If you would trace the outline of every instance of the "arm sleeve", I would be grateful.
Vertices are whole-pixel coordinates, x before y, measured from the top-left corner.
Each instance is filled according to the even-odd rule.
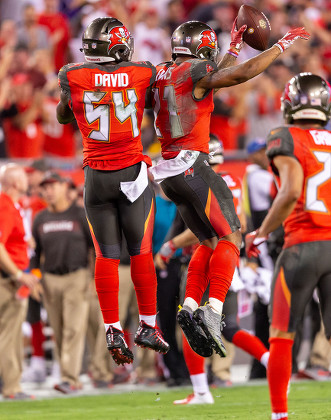
[[[267,138],[267,147],[266,154],[270,161],[271,167],[274,173],[278,176],[278,172],[276,168],[273,163],[273,159],[277,156],[281,155],[284,156],[289,156],[295,158],[294,151],[294,144],[292,136],[288,128],[286,127],[281,127],[276,129],[271,130]]]
[[[194,95],[194,90],[198,81],[204,77],[209,73],[213,72],[217,70],[217,65],[215,62],[208,60],[194,60],[191,67],[191,76],[193,84],[192,91],[192,96],[194,100],[199,101],[200,101],[207,97],[212,90],[207,90],[202,98],[196,99]]]
[[[68,73],[69,65],[64,65],[60,70],[58,74],[58,83],[62,91],[71,99],[70,89],[68,77]]]
[[[191,75],[194,87],[198,81],[207,75],[207,74],[217,70],[217,64],[214,62],[210,60],[194,60],[191,67]]]
[[[33,223],[32,230],[32,234],[35,241],[36,246],[34,250],[34,253],[30,260],[30,269],[39,268],[40,268],[40,260],[42,251],[39,234],[38,232],[39,220],[39,216],[37,215]]]

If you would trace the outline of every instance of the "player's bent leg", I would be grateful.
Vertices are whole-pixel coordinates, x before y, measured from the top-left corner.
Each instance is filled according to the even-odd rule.
[[[164,354],[168,352],[169,348],[169,344],[164,339],[161,332],[156,325],[156,299],[157,283],[155,270],[152,253],[146,253],[148,254],[143,254],[131,256],[131,276],[134,284],[137,300],[139,312],[139,326],[134,339],[135,344],[141,347],[150,349]]]
[[[118,297],[119,285],[118,270],[119,260],[109,258],[97,257],[95,264],[95,284],[106,330],[106,337],[107,347],[116,364],[121,365],[127,363],[129,364],[133,362],[133,354],[126,343],[123,332],[120,325],[119,318]]]
[[[213,350],[205,334],[194,319],[193,314],[194,310],[198,308],[198,303],[200,302],[208,284],[208,276],[209,262],[213,252],[213,249],[202,243],[195,252],[190,262],[188,269],[187,282],[184,302],[183,307],[178,311],[177,318],[179,324],[182,329],[184,334],[192,349],[198,354],[203,357],[208,357],[212,355]]]
[[[270,354],[267,373],[272,412],[272,419],[288,420],[287,398],[289,385],[292,369],[292,350],[295,334],[281,331],[272,327],[270,329]]]
[[[226,357],[226,350],[222,340],[221,333],[223,328],[222,319],[222,315],[223,303],[228,290],[231,284],[235,268],[238,262],[239,254],[239,247],[241,239],[241,233],[237,231],[221,239],[217,245],[210,260],[209,276],[210,280],[209,300],[209,304],[203,307],[199,307],[194,313],[194,317],[205,333],[215,351],[222,357]]]

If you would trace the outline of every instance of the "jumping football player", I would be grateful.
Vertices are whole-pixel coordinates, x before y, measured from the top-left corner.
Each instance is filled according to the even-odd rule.
[[[89,25],[83,35],[83,50],[86,63],[70,64],[63,67],[59,73],[59,82],[61,89],[61,99],[57,109],[58,122],[65,124],[76,120],[83,138],[85,186],[85,208],[96,251],[95,282],[106,331],[107,346],[116,364],[133,363],[133,354],[127,346],[119,319],[118,302],[119,279],[118,274],[122,233],[125,236],[131,258],[131,273],[137,297],[140,323],[134,340],[137,345],[166,353],[169,347],[156,326],[156,295],[157,285],[152,253],[152,236],[154,223],[155,205],[153,189],[148,179],[147,166],[151,165],[150,158],[143,155],[140,130],[147,91],[155,79],[155,67],[148,62],[135,63],[130,61],[133,51],[133,39],[125,26],[114,17],[97,18]]]
[[[249,256],[258,256],[257,246],[265,240],[271,232],[283,223],[285,232],[285,243],[277,261],[273,277],[270,310],[270,357],[267,372],[272,411],[272,419],[288,420],[287,399],[288,386],[292,370],[292,349],[296,328],[303,316],[304,310],[317,287],[326,336],[330,341],[331,335],[331,262],[329,256],[331,252],[331,132],[323,128],[330,120],[331,106],[331,90],[329,84],[319,76],[309,73],[302,73],[295,76],[287,83],[282,98],[282,106],[285,123],[289,125],[271,130],[267,140],[267,153],[274,173],[279,177],[280,189],[266,217],[258,230],[246,236],[246,250]]]
[[[195,323],[199,323],[207,337],[209,343],[221,357],[227,356],[221,337],[221,318],[224,299],[230,286],[239,256],[239,249],[241,242],[240,224],[234,208],[231,192],[222,178],[215,174],[208,164],[210,115],[213,109],[213,90],[239,84],[251,79],[263,71],[298,38],[309,39],[309,34],[302,28],[297,28],[290,31],[271,48],[237,66],[226,68],[234,63],[243,43],[242,38],[246,25],[235,31],[235,20],[232,31],[230,48],[217,67],[216,63],[218,52],[217,37],[212,28],[206,24],[198,21],[192,21],[181,24],[174,32],[171,38],[173,61],[157,65],[157,75],[153,90],[153,102],[156,132],[162,147],[162,160],[151,171],[156,181],[161,182],[161,186],[166,195],[176,204],[186,225],[198,238],[201,244],[191,260],[188,271],[186,294],[183,307],[178,314],[178,321],[192,348],[207,345]],[[209,268],[210,285],[209,305],[198,307],[208,282],[207,272]],[[215,237],[219,238],[215,249],[210,241]]]

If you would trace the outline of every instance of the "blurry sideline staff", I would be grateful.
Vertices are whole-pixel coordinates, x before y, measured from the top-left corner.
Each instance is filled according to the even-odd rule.
[[[283,250],[278,258],[273,277],[270,311],[270,356],[268,368],[268,379],[273,419],[288,419],[287,406],[287,394],[292,368],[292,349],[296,329],[303,316],[305,308],[317,287],[326,338],[330,341],[331,335],[331,261],[329,257],[331,253],[331,179],[330,175],[331,133],[324,128],[330,118],[331,104],[331,92],[329,84],[319,76],[309,73],[302,73],[295,76],[287,83],[282,98],[282,107],[286,125],[270,130],[267,142],[267,155],[270,160],[272,169],[280,180],[280,189],[268,213],[259,229],[246,236],[246,252],[249,257],[258,255],[258,245],[267,239],[268,235],[282,223],[284,224],[285,238]]]
[[[1,185],[0,202],[0,315],[0,374],[3,383],[2,392],[5,398],[18,399],[30,398],[30,396],[22,392],[20,382],[22,371],[22,324],[25,318],[27,306],[27,298],[21,299],[17,293],[21,286],[26,286],[32,290],[39,280],[34,275],[21,271],[27,269],[29,264],[28,253],[28,246],[25,240],[25,233],[19,200],[27,190],[28,184],[27,177],[23,168],[15,164],[8,164],[0,169],[0,181]]]
[[[89,250],[92,246],[92,240],[85,216],[84,209],[69,201],[67,179],[63,178],[56,172],[47,172],[41,184],[44,198],[48,204],[48,208],[38,213],[34,221],[32,232],[36,243],[35,254],[31,261],[31,267],[39,269],[42,259],[43,283],[43,302],[48,314],[50,324],[54,332],[56,348],[56,355],[59,361],[61,374],[61,383],[55,385],[55,389],[64,393],[69,393],[81,387],[79,376],[81,369],[84,348],[88,311],[88,301],[90,277],[90,273],[87,269],[88,263]]]
[[[276,194],[276,186],[271,172],[268,171],[269,163],[266,153],[266,141],[261,138],[256,138],[247,145],[247,149],[248,160],[252,163],[247,166],[243,181],[243,205],[247,221],[248,231],[254,230],[260,226],[268,211]],[[254,329],[256,336],[260,338],[266,347],[268,347],[269,331],[269,324],[267,310],[267,305],[258,295],[254,305]],[[258,260],[254,259],[249,261],[249,267],[256,271],[257,267],[259,266],[272,271],[274,266],[272,259],[269,255],[267,243],[264,243],[261,248]],[[255,360],[253,359],[250,374],[250,379],[265,378],[266,374],[265,368]]]

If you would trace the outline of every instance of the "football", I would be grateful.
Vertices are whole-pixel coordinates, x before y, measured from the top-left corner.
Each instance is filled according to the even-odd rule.
[[[254,7],[247,5],[242,5],[239,10],[237,18],[237,30],[244,25],[247,25],[247,28],[243,35],[243,39],[245,43],[254,49],[261,51],[264,51],[268,47],[270,36],[270,31],[271,27],[269,21],[265,15]]]

